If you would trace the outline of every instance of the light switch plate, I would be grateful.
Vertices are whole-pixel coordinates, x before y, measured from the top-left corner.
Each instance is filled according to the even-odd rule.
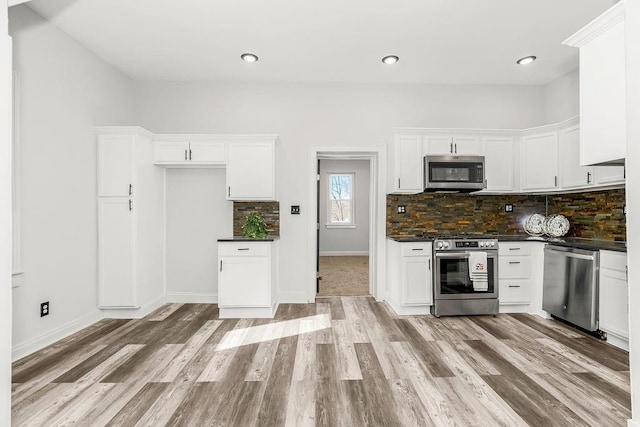
[[[406,206],[404,205],[398,205],[397,208],[397,213],[400,214],[405,214],[406,212]]]
[[[291,214],[294,215],[300,215],[300,205],[291,205]]]
[[[505,204],[504,210],[506,211],[504,212],[513,212],[513,208],[514,208],[513,204]]]

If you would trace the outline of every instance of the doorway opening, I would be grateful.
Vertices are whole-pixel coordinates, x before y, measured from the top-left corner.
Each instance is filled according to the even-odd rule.
[[[317,182],[317,217],[318,229],[317,262],[318,278],[317,296],[357,296],[370,295],[369,265],[371,193],[371,163],[369,159],[356,156],[334,156],[330,158],[318,157]]]

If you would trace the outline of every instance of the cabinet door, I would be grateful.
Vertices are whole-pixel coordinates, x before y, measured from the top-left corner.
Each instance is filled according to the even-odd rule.
[[[597,185],[606,185],[625,184],[625,166],[595,166],[595,179]]]
[[[100,135],[98,138],[98,196],[103,197],[126,197],[130,195],[131,186],[133,183],[133,136],[107,135]]]
[[[580,48],[580,102],[581,128],[581,164],[587,165],[623,159],[626,157],[626,89],[625,24],[622,20],[590,41]]]
[[[629,339],[628,291],[626,276],[625,272],[618,271],[601,267],[600,273],[599,296],[599,328],[625,339]]]
[[[422,136],[396,136],[394,140],[394,160],[395,192],[402,193],[417,193],[424,191],[423,167],[422,144]]]
[[[218,301],[220,307],[268,307],[271,305],[270,296],[270,262],[268,257],[245,257],[237,256],[235,257],[220,257],[218,269]]]
[[[532,135],[523,137],[521,143],[520,163],[521,165],[521,183],[522,190],[552,190],[558,188],[558,140],[556,132]]]
[[[589,187],[594,185],[594,168],[589,166],[580,166],[580,126],[573,126],[560,131],[559,145],[560,167],[560,186],[563,188],[574,188]]]
[[[402,305],[428,305],[432,303],[432,297],[431,258],[426,256],[408,256],[402,258],[402,273],[404,277],[402,281],[404,290]]]
[[[275,200],[275,189],[274,148],[273,143],[230,143],[228,149],[228,158],[226,171],[227,195],[227,200]]]
[[[487,182],[487,191],[502,191],[507,192],[513,190],[513,154],[514,142],[513,138],[507,137],[486,137],[482,139],[485,158],[485,175]]]
[[[134,213],[130,209],[133,199],[127,198],[100,198],[98,202],[99,216],[99,228],[98,232],[99,238],[98,256],[99,260],[99,307],[136,307],[134,271],[134,266],[135,226],[134,222],[135,218]]]
[[[154,161],[160,163],[187,163],[189,158],[188,146],[188,142],[160,141],[156,141],[154,149]]]
[[[499,304],[529,304],[531,299],[530,296],[530,289],[531,287],[530,280],[520,279],[500,279],[499,284]]]
[[[441,155],[454,154],[453,142],[453,138],[450,136],[426,136],[426,154]]]
[[[480,138],[475,136],[453,136],[453,155],[477,155],[481,154],[482,150],[481,149]]]
[[[224,164],[225,160],[225,142],[199,141],[195,142],[190,142],[189,147],[189,161],[204,164]]]

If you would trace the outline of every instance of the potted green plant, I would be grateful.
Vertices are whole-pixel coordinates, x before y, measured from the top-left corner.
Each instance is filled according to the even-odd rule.
[[[268,235],[266,229],[267,225],[262,215],[254,212],[247,215],[244,225],[242,227],[243,236],[248,238],[259,239],[265,239]]]

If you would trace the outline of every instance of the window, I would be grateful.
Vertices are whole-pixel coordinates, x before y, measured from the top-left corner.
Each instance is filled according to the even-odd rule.
[[[328,203],[328,226],[355,226],[355,205],[353,196],[354,194],[354,173],[330,173],[328,176],[328,194],[329,198]]]

